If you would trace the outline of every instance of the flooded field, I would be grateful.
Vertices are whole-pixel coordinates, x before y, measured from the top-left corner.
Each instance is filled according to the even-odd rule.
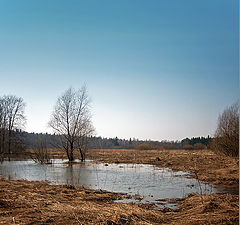
[[[0,165],[0,175],[4,175],[5,179],[0,179],[1,190],[0,195],[0,203],[1,209],[0,224],[102,224],[234,224],[238,224],[239,218],[238,171],[238,160],[217,155],[209,151],[192,151],[176,150],[164,151],[150,150],[146,151],[128,150],[89,150],[87,158],[93,160],[69,166],[66,160],[56,160],[50,165],[39,165],[30,160],[5,162]],[[195,179],[195,174],[187,171],[196,170],[200,183]],[[124,195],[116,192],[128,193],[130,197]],[[205,185],[204,182],[208,182],[213,185]],[[56,184],[68,184],[66,185],[54,185]],[[17,180],[13,179],[27,179],[25,180]],[[97,189],[108,190],[103,191]]]
[[[37,164],[30,160],[24,161],[6,161],[0,164],[0,174],[11,180],[18,179],[25,179],[31,181],[42,181],[46,180],[53,184],[71,184],[97,190],[98,189],[114,192],[126,193],[134,197],[129,199],[119,200],[121,202],[130,202],[153,203],[160,207],[167,204],[173,208],[177,206],[166,201],[166,199],[181,198],[185,197],[191,193],[199,193],[206,194],[215,193],[219,191],[215,186],[202,183],[199,183],[196,179],[188,178],[189,173],[185,172],[175,172],[167,168],[160,168],[156,166],[143,164],[105,164],[103,163],[97,164],[87,161],[84,163],[78,163],[70,166],[63,160],[54,160],[54,164],[44,165]]]

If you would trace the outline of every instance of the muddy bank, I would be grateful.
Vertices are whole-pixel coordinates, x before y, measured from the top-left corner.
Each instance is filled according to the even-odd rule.
[[[192,175],[195,176],[197,175],[199,180],[206,182],[212,183],[218,185],[227,185],[238,186],[239,180],[239,162],[238,158],[234,158],[217,155],[211,151],[205,150],[196,150],[192,151],[180,150],[146,150],[124,149],[110,150],[112,149],[95,149],[87,151],[87,158],[101,162],[108,163],[139,163],[156,165],[163,168],[167,167],[174,170],[183,171],[197,171]]]
[[[137,204],[115,203],[114,200],[122,198],[121,194],[112,193],[101,191],[87,190],[81,187],[62,185],[50,185],[45,182],[13,181],[8,181],[1,179],[0,182],[1,187],[0,196],[0,224],[238,224],[238,195],[225,194],[199,195],[194,195],[182,200],[177,200],[179,204],[179,209],[175,210],[164,208],[161,210],[156,210],[152,209],[151,205]]]

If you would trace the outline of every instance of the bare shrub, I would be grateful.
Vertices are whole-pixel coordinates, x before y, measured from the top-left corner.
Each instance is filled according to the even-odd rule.
[[[189,145],[185,145],[184,144],[183,149],[188,150],[193,150],[193,146],[188,144]]]
[[[157,150],[164,150],[164,146],[157,145],[155,148]]]
[[[236,103],[231,106],[225,109],[223,113],[219,116],[217,128],[215,134],[215,139],[212,144],[212,148],[214,151],[222,153],[227,156],[237,157],[239,154],[239,105]]]
[[[205,145],[201,143],[197,143],[193,145],[193,147],[195,150],[199,150],[206,149],[206,145]]]
[[[150,144],[146,143],[142,143],[144,144],[140,144],[136,146],[136,149],[139,150],[152,150],[156,148]]]
[[[35,148],[33,150],[32,158],[35,162],[43,164],[46,163],[50,163],[51,159],[50,161],[50,154],[47,147],[46,143],[46,139],[42,138],[38,138]]]
[[[176,147],[172,144],[164,144],[163,147],[164,150],[169,150],[176,149]]]

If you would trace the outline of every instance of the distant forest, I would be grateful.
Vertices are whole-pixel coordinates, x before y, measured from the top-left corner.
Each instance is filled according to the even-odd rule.
[[[92,136],[91,135],[88,148],[91,149],[127,149],[131,149],[143,144],[147,144],[157,148],[168,149],[182,149],[186,146],[193,146],[197,144],[201,144],[207,146],[208,146],[212,139],[211,137],[198,137],[186,138],[180,141],[170,141],[166,140],[160,141],[145,140],[141,140],[134,138],[125,139],[121,139],[117,137],[113,138],[108,138]],[[26,148],[35,148],[36,144],[39,139],[44,139],[46,144],[46,148],[57,148],[60,144],[60,136],[46,133],[30,133],[16,129],[15,134],[21,138],[22,142]]]

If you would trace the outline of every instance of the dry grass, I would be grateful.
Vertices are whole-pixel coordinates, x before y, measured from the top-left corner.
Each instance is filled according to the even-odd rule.
[[[191,171],[196,170],[198,174],[198,178],[203,181],[213,183],[219,185],[238,185],[239,179],[239,162],[238,158],[234,158],[223,156],[218,155],[208,150],[193,150],[189,151],[185,150],[145,150],[123,149],[118,150],[104,149],[94,149],[87,152],[86,157],[89,159],[97,160],[101,162],[108,163],[140,163],[157,165],[161,167],[166,167],[170,168],[174,170],[187,171]]]
[[[194,195],[183,200],[179,200],[180,206],[179,210],[175,211],[165,208],[161,211],[154,210],[144,205],[117,203],[112,201],[119,198],[123,195],[101,191],[87,190],[83,188],[63,185],[50,185],[44,182],[12,181],[1,180],[0,205],[0,224],[237,224],[238,220],[238,196],[226,194],[216,195],[203,195],[204,201],[202,205],[200,195]]]
[[[63,185],[50,185],[44,182],[12,181],[7,181],[0,178],[0,224],[105,224],[109,225],[124,224],[209,224],[238,224],[239,216],[238,210],[239,202],[238,195],[230,194],[217,194],[203,195],[195,194],[183,199],[177,200],[180,208],[175,211],[165,207],[161,210],[154,210],[151,205],[141,204],[137,204],[115,203],[114,200],[123,197],[122,194],[110,193],[111,192],[89,190],[79,187]],[[238,186],[238,159],[219,156],[209,151],[161,150],[90,150],[87,154],[87,158],[106,163],[145,163],[157,165],[161,167],[168,167],[173,169],[186,171],[195,170],[200,180],[217,184],[231,185],[234,187]],[[58,150],[54,150],[53,154],[55,158],[65,158],[64,154]]]

